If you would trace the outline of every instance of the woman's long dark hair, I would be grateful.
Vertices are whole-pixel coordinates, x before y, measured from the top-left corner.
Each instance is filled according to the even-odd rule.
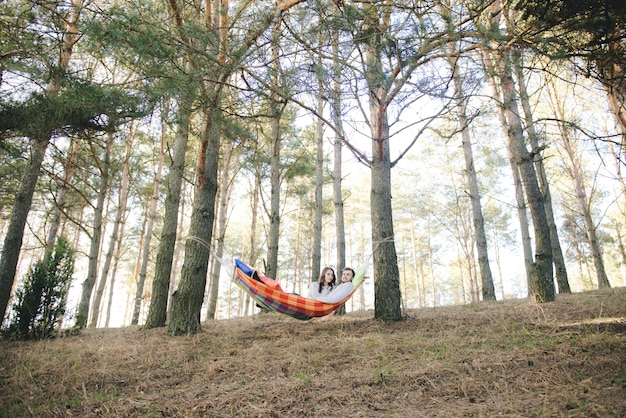
[[[328,270],[331,270],[333,273],[333,278],[329,285],[330,290],[332,290],[336,283],[336,275],[334,271],[331,267],[324,267],[322,271],[319,279],[318,282],[319,283],[318,292],[321,293],[322,291],[325,280],[325,275]]]

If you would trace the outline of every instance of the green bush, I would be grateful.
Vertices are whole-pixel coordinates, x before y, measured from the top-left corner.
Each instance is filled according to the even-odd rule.
[[[12,313],[9,324],[4,333],[13,338],[20,339],[43,339],[53,337],[59,321],[65,313],[66,298],[71,282],[74,269],[74,251],[65,237],[59,237],[53,252],[47,252],[43,259],[33,264],[22,288],[15,291],[15,301],[12,307]]]

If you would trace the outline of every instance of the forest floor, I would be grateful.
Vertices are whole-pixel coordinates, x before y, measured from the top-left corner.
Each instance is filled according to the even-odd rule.
[[[37,342],[0,341],[0,417],[451,417],[626,417],[626,288],[606,290],[558,296],[556,301],[540,305],[524,299],[451,307],[430,308],[408,311],[406,320],[389,324],[374,320],[372,312],[327,317],[304,322],[276,314],[259,314],[251,318],[204,322],[201,334],[182,337],[168,337],[166,328],[147,330],[136,328],[86,330],[80,335]]]

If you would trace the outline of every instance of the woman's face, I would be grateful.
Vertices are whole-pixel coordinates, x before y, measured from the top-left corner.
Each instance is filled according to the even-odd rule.
[[[327,269],[324,275],[324,282],[325,284],[329,284],[333,281],[334,277],[335,279],[333,270],[329,268],[330,269]]]

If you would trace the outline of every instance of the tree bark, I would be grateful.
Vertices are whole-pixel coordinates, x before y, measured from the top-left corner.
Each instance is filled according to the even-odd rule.
[[[492,40],[489,55],[491,62],[488,71],[497,75],[501,92],[500,105],[502,110],[501,119],[503,127],[506,131],[504,136],[507,148],[515,167],[512,172],[519,170],[520,177],[525,191],[533,222],[535,242],[535,251],[534,260],[530,267],[530,281],[529,292],[538,303],[553,301],[556,293],[553,278],[553,262],[550,235],[542,194],[540,190],[534,165],[534,155],[527,150],[524,142],[522,125],[516,99],[517,95],[515,88],[510,61],[510,54],[507,48]],[[501,6],[500,1],[496,0],[491,6],[491,26],[493,31],[500,32]],[[493,91],[498,92],[495,81]]]
[[[229,142],[226,147],[226,151],[222,159],[223,165],[221,176],[221,186],[219,191],[218,218],[216,231],[215,248],[216,255],[221,258],[223,256],[225,236],[229,215],[228,211],[232,193],[233,180],[238,170],[237,163],[237,155],[234,142]],[[207,320],[216,319],[217,303],[219,288],[219,281],[221,270],[221,263],[215,262],[212,269],[210,285],[210,290],[206,316]]]
[[[147,329],[164,326],[166,322],[170,283],[177,233],[181,188],[185,165],[185,158],[189,132],[190,107],[182,97],[179,102],[179,110],[177,116],[175,141],[171,165],[167,177],[167,193],[165,201],[165,211],[159,246],[155,266],[155,275],[153,281],[150,305],[145,325]]]
[[[270,100],[270,111],[271,115],[270,128],[271,132],[270,189],[269,231],[268,242],[268,248],[266,272],[267,277],[278,278],[278,257],[280,230],[280,191],[281,181],[280,174],[281,170],[280,161],[280,156],[282,145],[282,136],[280,126],[280,122],[284,106],[280,101],[280,95],[275,91]],[[280,31],[280,21],[276,20],[272,29],[272,44],[271,48],[272,52],[271,76],[272,89],[279,89],[279,79],[280,65],[279,61],[280,49],[278,42]]]
[[[387,108],[389,104],[384,79],[384,73],[382,64],[380,35],[368,37],[365,43],[366,77],[369,90],[369,106],[370,128],[372,140],[371,187],[370,193],[375,295],[375,319],[389,321],[402,320],[399,275],[394,237],[391,200],[391,166],[389,144],[389,129]],[[364,26],[366,30],[380,31],[377,11],[374,5],[365,5],[364,10],[367,15]]]
[[[248,256],[246,259],[252,266],[256,265],[258,256],[257,253],[257,220],[259,215],[261,179],[260,173],[257,168],[254,173],[254,183],[252,187],[251,218],[249,248]],[[243,316],[247,316],[254,311],[254,304],[248,293],[240,289],[240,296],[245,298],[243,309]]]
[[[323,173],[324,155],[323,151],[324,139],[324,126],[321,118],[317,118],[315,130],[316,142],[316,159],[314,197],[314,212],[313,235],[313,242],[311,264],[311,281],[317,280],[321,271],[321,255],[322,233],[323,197]],[[320,91],[317,97],[317,110],[318,114],[322,115],[324,110],[323,87],[323,81],[318,74],[318,87]]]
[[[300,195],[299,198],[297,216],[297,229],[295,234],[293,248],[294,257],[292,278],[293,276],[292,293],[302,294],[302,286],[303,276],[300,272],[304,271],[303,262],[301,255],[302,249],[302,245],[303,227],[306,227],[310,218],[305,215],[306,206],[308,205],[308,200],[304,198],[307,195]]]
[[[336,129],[334,137],[333,156],[333,201],[335,217],[336,248],[337,256],[337,264],[338,275],[341,275],[342,271],[346,266],[346,244],[343,195],[342,190],[342,183],[343,179],[342,168],[343,164],[342,160],[343,142],[342,144],[343,128],[341,93],[341,65],[339,61],[339,32],[335,29],[332,34],[333,38],[332,46],[333,64],[333,86],[331,92],[331,118]],[[346,311],[345,305],[344,305],[334,312],[338,315],[344,315]],[[356,265],[351,267],[356,270]]]
[[[519,84],[520,100],[524,112],[526,125],[528,132],[529,141],[532,149],[537,150],[534,154],[534,163],[536,168],[540,189],[544,199],[544,203],[549,230],[556,277],[559,293],[571,293],[565,262],[560,243],[557,225],[554,216],[550,190],[542,156],[540,151],[539,136],[536,131],[531,109],[521,62],[521,53],[515,49],[512,53],[513,63]]]
[[[626,91],[616,91],[616,89],[607,87],[607,93],[609,104],[616,121],[617,129],[621,137],[621,148],[622,152],[621,157],[624,161],[626,158],[626,108],[624,96],[626,96]]]
[[[610,288],[610,284],[606,272],[604,265],[601,248],[597,238],[596,227],[591,212],[591,202],[587,195],[585,188],[583,171],[570,135],[568,130],[564,123],[560,122],[559,125],[560,134],[563,146],[569,162],[569,168],[580,213],[583,219],[584,225],[594,264],[597,280],[598,288]],[[555,109],[558,120],[565,121],[565,116],[562,103],[557,96],[556,90],[553,87]]]
[[[399,274],[394,236],[391,201],[391,171],[387,117],[385,109],[380,106],[378,100],[370,99],[370,105],[372,132],[373,140],[372,144],[371,191],[370,195],[371,203],[372,238],[374,261],[375,293],[375,319],[395,321],[402,319],[401,308],[401,298],[399,282]]]
[[[55,200],[56,205],[55,206],[54,213],[46,240],[46,253],[52,254],[58,235],[61,224],[61,220],[66,209],[67,203],[67,199],[68,187],[74,176],[76,169],[76,164],[81,144],[81,138],[70,138],[70,144],[68,150],[68,154],[66,162],[64,166],[64,177]]]
[[[114,298],[114,293],[119,263],[121,258],[126,222],[126,213],[124,213],[120,225],[120,229],[115,247],[116,249],[114,257],[109,286],[109,292],[107,300],[107,305],[105,315],[105,320],[104,327],[108,329],[110,325],[112,305]],[[126,312],[122,318],[122,326],[125,322]],[[127,206],[125,202],[123,206]],[[126,307],[128,307],[128,303],[126,303]]]
[[[458,56],[449,59],[455,90],[455,97],[457,105],[457,113],[462,139],[462,147],[465,160],[466,177],[468,186],[471,203],[473,219],[474,234],[476,238],[476,246],[482,287],[482,296],[483,300],[496,300],[495,292],[491,270],[489,262],[487,239],[485,229],[477,177],[475,169],[468,121],[461,77],[458,72]]]
[[[89,323],[89,327],[96,327],[99,319],[103,296],[109,275],[112,260],[116,250],[115,247],[118,241],[118,235],[125,218],[124,214],[126,210],[129,190],[129,166],[134,134],[134,127],[132,123],[126,142],[125,158],[123,164],[122,174],[118,205],[108,248],[102,269],[99,283],[93,296],[91,319]]]
[[[504,136],[508,146],[511,151],[515,164],[518,166],[528,201],[533,222],[535,241],[535,257],[531,274],[534,298],[539,303],[555,301],[555,291],[553,279],[553,261],[549,229],[542,195],[538,183],[533,156],[526,148],[524,141],[522,128],[516,101],[516,94],[510,66],[507,62],[507,56],[501,53],[498,57],[499,71],[503,97],[502,105],[507,121],[509,135]]]
[[[532,296],[533,289],[532,282],[532,267],[533,261],[531,240],[529,226],[530,225],[528,217],[522,182],[520,176],[519,170],[515,162],[510,149],[506,146],[511,170],[516,201],[516,206],[520,228],[521,240],[527,284],[528,296]],[[509,134],[506,117],[503,108],[498,102],[497,111],[504,138]],[[494,98],[501,97],[500,91],[493,76],[490,79]],[[493,66],[489,65],[487,70],[490,74],[494,71]]]
[[[616,121],[617,129],[621,136],[621,140],[622,160],[626,160],[626,67],[623,61],[623,27],[621,34],[617,28],[613,32],[611,37],[615,40],[610,41],[606,46],[611,56],[618,57],[614,61],[610,59],[605,61],[600,59],[596,63],[599,69],[602,82],[606,90],[610,107]]]
[[[215,213],[215,205],[217,190],[219,143],[218,121],[219,107],[217,103],[205,111],[205,120],[199,152],[197,170],[196,190],[190,223],[189,234],[185,244],[185,256],[181,272],[181,278],[178,288],[172,295],[172,304],[168,334],[174,336],[198,333],[201,329],[200,316],[207,281],[208,265]]]
[[[90,249],[88,259],[88,265],[87,276],[82,285],[82,290],[76,320],[76,328],[83,328],[87,326],[90,309],[90,303],[97,276],[98,259],[100,251],[102,232],[103,215],[105,199],[109,188],[109,181],[110,157],[114,136],[109,134],[106,141],[104,158],[100,168],[100,172],[101,180],[99,188],[97,201],[94,212],[93,232],[91,238]]]
[[[159,150],[158,161],[156,170],[152,196],[147,215],[147,222],[142,251],[141,256],[141,264],[140,271],[138,276],[136,292],[133,307],[133,311],[131,321],[131,325],[137,325],[139,322],[139,318],[141,311],[145,281],[147,274],[147,270],[154,225],[157,212],[164,160],[167,131],[167,124],[162,121],[161,130],[161,138]]]

